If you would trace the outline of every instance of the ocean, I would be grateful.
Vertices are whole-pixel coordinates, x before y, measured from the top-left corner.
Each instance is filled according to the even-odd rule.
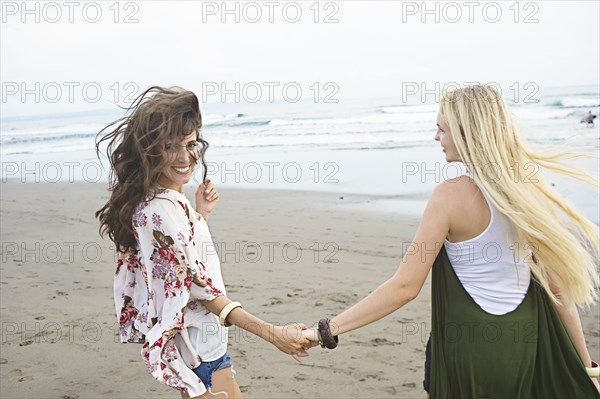
[[[421,212],[428,195],[438,182],[462,173],[462,164],[446,164],[440,145],[434,139],[438,106],[435,102],[403,102],[398,98],[341,100],[337,103],[310,102],[286,103],[208,103],[201,106],[203,117],[202,136],[211,144],[207,154],[209,176],[217,186],[224,186],[325,191],[342,195],[368,195],[375,199],[356,205],[374,210],[395,210]],[[87,181],[91,183],[106,182],[109,175],[104,155],[99,162],[94,149],[96,135],[106,124],[124,115],[116,105],[114,109],[80,113],[12,117],[4,115],[0,120],[0,152],[2,167],[2,180],[15,179],[25,182]],[[593,127],[579,121],[589,112],[600,114],[600,89],[593,86],[540,89],[532,99],[518,101],[504,96],[518,123],[522,137],[535,149],[551,146],[585,148],[589,153],[600,154],[600,123],[597,118]],[[596,223],[600,221],[598,189],[542,171],[543,176]],[[587,159],[574,163],[596,176],[600,174],[599,159]],[[193,178],[197,184],[203,175],[198,169]]]

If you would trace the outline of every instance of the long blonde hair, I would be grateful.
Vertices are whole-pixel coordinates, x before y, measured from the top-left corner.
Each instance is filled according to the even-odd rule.
[[[531,151],[522,141],[508,109],[500,94],[493,87],[486,85],[475,85],[445,92],[440,103],[440,111],[449,128],[458,152],[478,187],[484,191],[498,210],[510,219],[518,246],[518,253],[533,252],[533,256],[527,262],[534,277],[556,303],[564,299],[579,305],[591,305],[597,300],[598,274],[595,267],[600,254],[600,232],[598,226],[581,215],[537,173],[531,178],[526,172],[543,168],[598,186],[600,181],[586,172],[568,165],[564,161],[592,156],[567,150]],[[562,298],[558,298],[551,289],[550,276],[561,292]],[[556,213],[557,209],[561,209],[568,218],[562,221]]]

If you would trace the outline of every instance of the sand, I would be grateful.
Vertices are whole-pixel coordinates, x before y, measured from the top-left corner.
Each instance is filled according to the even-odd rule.
[[[0,360],[1,398],[180,398],[179,393],[156,381],[148,374],[139,353],[140,345],[118,343],[112,289],[115,261],[111,242],[98,236],[98,224],[93,214],[108,197],[104,184],[80,183],[8,183],[1,184],[1,307],[2,339]],[[323,316],[335,315],[369,293],[394,273],[401,259],[404,245],[411,240],[420,218],[399,208],[394,212],[377,210],[377,198],[333,193],[240,189],[221,189],[221,201],[208,222],[220,255],[229,298],[242,302],[247,310],[268,321],[281,324],[300,321],[310,326]],[[430,286],[428,280],[418,298],[390,316],[374,324],[342,336],[339,348],[333,351],[314,348],[301,366],[272,346],[236,329],[230,329],[230,349],[239,385],[247,398],[422,398],[424,348],[430,325]],[[600,319],[597,307],[581,316],[592,358],[600,359]]]

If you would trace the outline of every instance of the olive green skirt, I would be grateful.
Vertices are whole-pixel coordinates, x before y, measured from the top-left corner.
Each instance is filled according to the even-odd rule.
[[[504,315],[493,315],[483,310],[465,290],[455,273],[443,246],[433,265],[432,278],[432,357],[430,391],[430,399],[450,398],[600,398],[599,394],[589,377],[581,360],[550,299],[540,285],[532,279],[525,298],[515,310]]]

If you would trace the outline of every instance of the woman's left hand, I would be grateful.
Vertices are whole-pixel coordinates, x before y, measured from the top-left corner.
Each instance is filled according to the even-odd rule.
[[[301,357],[305,357],[308,356],[307,350],[311,344],[309,340],[303,337],[302,331],[308,328],[302,324],[291,324],[293,325],[282,326],[274,326],[268,337],[268,341],[283,352],[289,354],[299,363],[301,363]]]
[[[195,195],[196,201],[196,211],[202,215],[205,220],[207,220],[214,207],[215,207],[219,199],[219,194],[212,183],[210,179],[207,179],[206,182],[201,184],[196,191]]]

